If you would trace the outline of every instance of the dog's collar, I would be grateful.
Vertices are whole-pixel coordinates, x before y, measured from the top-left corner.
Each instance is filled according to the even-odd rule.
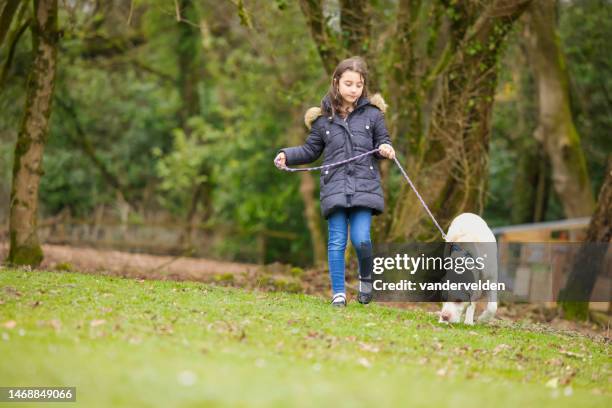
[[[454,252],[459,252],[462,257],[468,257],[474,259],[475,259],[473,255],[468,251],[462,248],[462,247],[455,243],[451,243],[450,250],[451,255]]]
[[[468,251],[456,243],[448,243],[451,244],[447,248],[446,256],[455,256],[464,258],[467,257],[473,259],[475,262],[475,257]],[[467,302],[471,302],[474,297],[474,291],[468,289],[462,292],[467,293]],[[472,279],[475,283],[478,280],[474,272],[469,271],[471,272]]]

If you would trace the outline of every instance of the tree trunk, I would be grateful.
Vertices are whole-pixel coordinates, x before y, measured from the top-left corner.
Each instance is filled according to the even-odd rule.
[[[528,4],[529,0],[516,1],[496,0],[489,4],[482,12],[469,11],[479,16],[468,29],[454,28],[466,34],[458,45],[439,81],[439,98],[435,103],[427,135],[427,146],[421,159],[413,168],[412,174],[421,193],[443,228],[458,214],[466,211],[481,213],[484,208],[488,174],[488,150],[490,131],[490,120],[497,79],[497,58],[506,35]],[[398,203],[393,209],[393,219],[388,238],[392,241],[401,240],[409,236],[424,240],[441,239],[412,191],[404,186]],[[465,22],[474,20],[469,16],[465,16]]]
[[[42,170],[43,153],[47,138],[56,73],[58,32],[57,27],[57,0],[34,0],[34,19],[32,24],[33,52],[33,61],[27,84],[27,92],[23,120],[15,148],[10,208],[9,232],[10,236],[10,248],[7,260],[10,264],[38,266],[43,257],[37,234],[38,189]]]
[[[300,7],[305,17],[325,70],[330,76],[341,59],[356,55],[363,56],[368,64],[369,76],[368,90],[378,90],[378,71],[374,59],[374,49],[370,31],[371,27],[370,15],[371,13],[368,2],[362,0],[352,1],[340,0],[340,23],[342,31],[342,38],[338,38],[329,29],[325,21],[322,0],[300,0]]]
[[[604,247],[609,248],[609,245],[597,245],[593,243],[610,243],[612,235],[612,154],[608,159],[607,169],[598,199],[597,206],[589,224],[585,241],[577,256],[565,287],[559,294],[560,305],[566,318],[585,320],[588,316],[588,301],[595,285],[598,275],[601,270],[606,253]]]
[[[550,185],[549,178],[549,166],[547,158],[540,146],[536,145],[525,144],[518,149],[520,155],[517,165],[517,170],[513,185],[511,216],[511,223],[516,224],[531,223],[544,221],[545,212],[548,201],[548,193]]]
[[[185,254],[192,255],[195,250],[194,244],[195,232],[197,228],[198,220],[198,214],[199,204],[206,193],[206,185],[208,180],[197,183],[192,196],[191,203],[187,215],[185,228],[179,239],[179,246],[183,249]]]
[[[341,11],[340,22],[343,35],[344,47],[352,55],[362,55],[366,53],[369,47],[370,21],[368,13],[366,12],[367,4],[367,0],[341,0],[340,5]]]
[[[200,50],[201,35],[199,29],[184,21],[178,21],[176,25],[178,32],[176,48],[178,67],[178,84],[182,102],[179,112],[179,119],[185,127],[188,119],[200,113],[200,107],[198,91],[198,85],[199,81],[198,70]],[[198,16],[192,0],[181,0],[179,3],[180,14],[181,18],[190,21],[198,21]]]
[[[541,142],[551,161],[553,185],[561,201],[565,214],[568,218],[592,215],[594,201],[585,158],[580,142],[580,137],[575,127],[570,109],[569,82],[563,55],[559,47],[559,40],[555,27],[555,0],[533,1],[526,14],[524,36],[525,44],[531,68],[537,83],[539,106],[539,124],[534,135],[537,140]]]
[[[328,75],[331,75],[340,58],[337,45],[325,22],[323,11],[322,0],[300,0],[300,7],[307,21],[311,34],[316,46],[324,68]]]
[[[307,172],[300,172],[300,194],[304,203],[304,215],[306,219],[311,238],[314,257],[314,264],[319,267],[325,265],[327,261],[326,239],[321,230],[321,217],[315,202],[314,193],[316,186],[315,180],[311,173]]]
[[[395,32],[395,37],[390,74],[390,81],[392,85],[389,90],[390,101],[393,113],[393,117],[391,121],[390,132],[394,141],[394,148],[396,153],[408,156],[418,151],[423,127],[421,113],[423,97],[421,83],[416,77],[418,68],[417,63],[417,34],[414,29],[418,19],[421,6],[421,1],[400,0],[398,7]]]
[[[368,65],[368,89],[374,91],[379,91],[379,85],[378,70],[374,47],[374,41],[371,35],[371,11],[369,2],[365,0],[341,0],[340,5],[341,15],[340,15],[343,38],[342,42],[344,51],[340,57],[362,56]]]
[[[518,155],[512,188],[510,220],[512,224],[518,224],[538,222],[544,221],[551,187],[550,174],[550,165],[546,154],[541,144],[533,138],[532,132],[536,125],[534,112],[535,108],[532,96],[535,91],[535,86],[532,76],[523,68],[527,63],[524,47],[518,46],[510,56],[517,63],[511,68],[516,86],[516,95],[517,121],[511,132],[512,136],[512,142]]]
[[[188,122],[189,118],[200,114],[200,102],[198,88],[200,81],[198,70],[201,52],[200,53],[201,34],[198,28],[184,21],[177,22],[178,36],[176,47],[178,66],[178,83],[182,104],[179,114],[180,124],[188,136],[192,131]],[[203,176],[203,180],[194,185],[185,221],[185,228],[179,239],[179,245],[188,252],[193,250],[193,239],[198,223],[205,220],[205,216],[211,212],[209,210],[212,206],[210,193],[211,189],[211,170],[207,163],[202,163],[197,176]],[[199,17],[193,0],[180,0],[179,5],[179,15],[182,20],[198,21]],[[204,211],[200,211],[201,205],[205,206]]]

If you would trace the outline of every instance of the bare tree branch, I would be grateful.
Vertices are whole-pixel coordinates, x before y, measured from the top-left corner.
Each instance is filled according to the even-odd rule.
[[[1,47],[13,20],[13,18],[20,4],[21,0],[8,0],[4,7],[0,16],[0,45]]]

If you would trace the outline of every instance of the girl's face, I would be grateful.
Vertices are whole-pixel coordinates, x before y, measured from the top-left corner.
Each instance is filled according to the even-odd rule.
[[[346,104],[354,104],[359,98],[362,94],[363,90],[363,79],[359,73],[350,70],[346,70],[341,76],[339,80],[338,89],[341,96]]]

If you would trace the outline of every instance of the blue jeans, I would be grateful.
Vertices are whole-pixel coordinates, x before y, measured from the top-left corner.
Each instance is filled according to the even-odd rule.
[[[372,213],[371,209],[363,207],[353,207],[349,208],[341,208],[334,211],[328,218],[328,259],[329,271],[333,295],[340,292],[345,292],[345,258],[344,258],[347,242],[347,228],[350,223],[350,238],[358,257],[362,243],[371,244],[370,236],[370,232]]]

